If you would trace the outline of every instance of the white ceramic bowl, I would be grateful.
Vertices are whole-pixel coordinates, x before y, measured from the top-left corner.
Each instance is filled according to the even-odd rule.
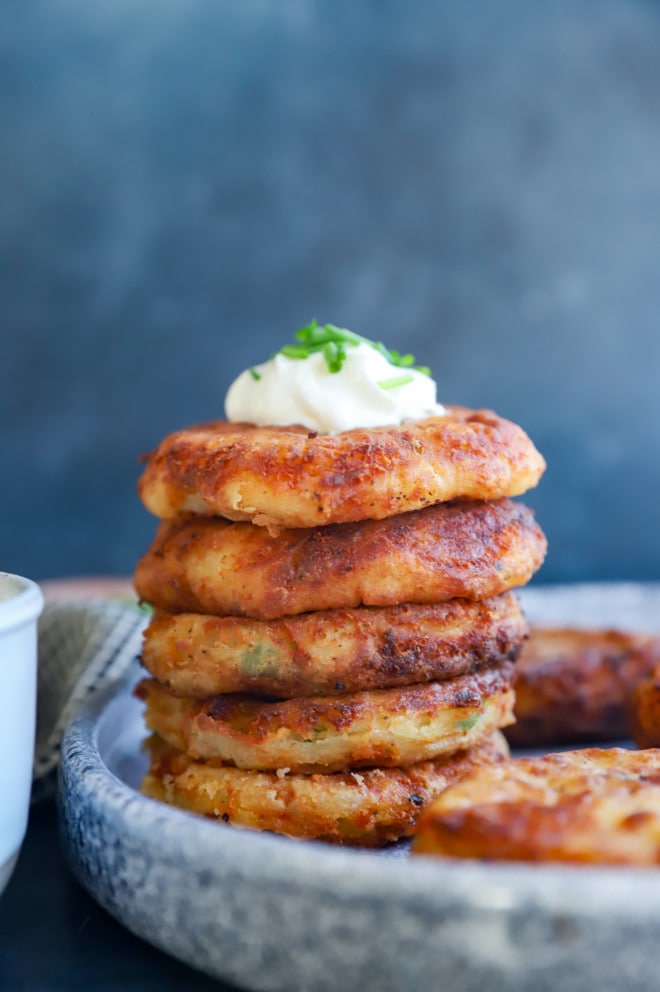
[[[14,867],[26,829],[30,797],[34,748],[36,699],[37,641],[37,621],[43,606],[43,595],[35,583],[22,577],[0,571],[0,874],[0,893],[4,888]]]

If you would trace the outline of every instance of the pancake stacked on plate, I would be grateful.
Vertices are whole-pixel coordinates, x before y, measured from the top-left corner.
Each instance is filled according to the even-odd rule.
[[[452,407],[442,416],[403,424],[323,435],[299,426],[272,428],[218,421],[169,435],[149,458],[139,488],[144,504],[162,520],[152,546],[136,567],[136,591],[157,611],[144,637],[143,663],[151,675],[137,690],[145,702],[152,763],[142,791],[172,804],[235,824],[342,843],[377,846],[410,834],[421,809],[444,788],[476,766],[502,759],[507,748],[498,730],[512,722],[514,660],[528,631],[513,589],[526,583],[543,561],[546,542],[529,509],[508,499],[536,484],[546,465],[523,430],[489,412]]]

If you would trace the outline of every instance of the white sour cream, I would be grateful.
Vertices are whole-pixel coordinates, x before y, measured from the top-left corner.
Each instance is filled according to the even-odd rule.
[[[441,415],[447,411],[436,402],[436,382],[428,376],[413,369],[394,366],[381,354],[368,344],[346,345],[346,357],[340,371],[331,374],[322,353],[317,352],[298,360],[278,353],[273,359],[254,367],[258,379],[247,369],[232,383],[226,396],[225,407],[227,419],[232,422],[248,422],[259,426],[301,424],[320,433],[332,434],[360,427],[399,425],[406,421]],[[411,381],[385,388],[381,384],[403,376],[412,376]]]

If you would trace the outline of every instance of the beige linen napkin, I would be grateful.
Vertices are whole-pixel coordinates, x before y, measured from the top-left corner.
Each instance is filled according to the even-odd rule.
[[[39,622],[37,721],[32,797],[33,803],[54,793],[61,738],[66,726],[80,705],[112,682],[120,680],[141,650],[142,633],[149,618],[136,606],[100,598],[96,599],[63,599],[47,603]]]

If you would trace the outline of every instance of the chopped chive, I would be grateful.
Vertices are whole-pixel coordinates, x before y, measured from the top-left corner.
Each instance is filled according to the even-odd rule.
[[[387,390],[399,387],[405,385],[414,381],[414,377],[408,373],[403,375],[394,377],[384,380],[378,381],[378,386],[383,389]]]
[[[393,366],[403,368],[410,368],[430,377],[431,373],[429,367],[413,365],[415,360],[412,354],[400,354],[397,350],[389,349],[381,342],[374,342],[345,328],[330,324],[321,325],[314,319],[297,331],[294,336],[298,343],[286,345],[280,349],[280,353],[292,359],[304,359],[315,353],[322,352],[329,371],[335,373],[340,371],[346,358],[346,345],[367,344],[376,350]],[[414,380],[412,376],[396,378],[379,383],[384,388],[394,388],[398,385],[402,385]]]
[[[287,357],[298,359],[303,359],[309,356],[309,349],[303,346],[291,345],[285,345],[279,351]]]
[[[262,376],[261,375],[254,367],[250,367],[249,371],[252,377],[255,381],[257,381],[261,380]]]

